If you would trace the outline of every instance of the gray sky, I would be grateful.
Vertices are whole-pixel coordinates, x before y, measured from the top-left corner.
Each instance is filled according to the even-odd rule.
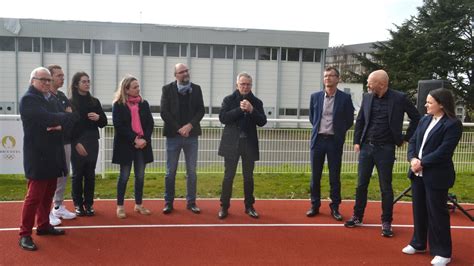
[[[62,20],[106,21],[160,24],[244,28],[330,32],[329,46],[388,40],[389,36],[387,29],[394,29],[393,23],[399,25],[404,21],[417,14],[417,7],[422,5],[423,0],[310,0],[275,1],[241,0],[232,1],[190,0],[165,1],[159,0],[82,0],[78,1],[62,0],[33,1],[29,0],[3,0],[0,9],[0,17],[21,18],[32,18]]]

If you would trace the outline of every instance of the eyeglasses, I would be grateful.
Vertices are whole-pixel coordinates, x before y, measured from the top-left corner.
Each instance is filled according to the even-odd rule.
[[[238,82],[239,86],[247,86],[251,87],[252,85],[252,83],[239,83]]]
[[[51,83],[52,81],[52,79],[48,78],[41,78],[33,77],[33,79],[38,80],[43,83],[49,83],[47,82]]]
[[[324,75],[324,78],[331,77],[338,77],[338,75],[331,74],[329,75]]]
[[[177,74],[182,74],[190,72],[189,71],[189,69],[185,69],[187,70],[183,70],[181,71],[175,73]]]
[[[81,80],[80,83],[85,84],[90,83],[90,80]]]

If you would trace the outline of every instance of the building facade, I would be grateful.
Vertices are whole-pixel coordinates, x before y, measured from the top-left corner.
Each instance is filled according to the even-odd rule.
[[[17,113],[19,100],[28,86],[30,73],[33,68],[53,64],[61,64],[65,73],[65,84],[62,91],[66,91],[74,72],[86,71],[91,77],[91,93],[101,100],[105,110],[110,110],[114,93],[122,77],[127,74],[135,75],[140,81],[143,96],[151,103],[153,113],[160,112],[161,86],[174,80],[173,68],[176,63],[186,63],[190,67],[192,81],[202,86],[207,115],[214,116],[219,112],[222,99],[235,89],[235,77],[240,72],[245,71],[254,77],[253,86],[254,93],[263,100],[268,118],[303,117],[308,115],[310,94],[322,88],[322,77],[328,45],[329,33],[246,29],[170,26],[147,24],[20,19],[0,18],[0,101],[1,113]]]

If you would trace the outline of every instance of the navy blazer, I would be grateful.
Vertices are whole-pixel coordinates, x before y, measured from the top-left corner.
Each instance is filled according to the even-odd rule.
[[[164,122],[163,136],[170,137],[175,137],[179,134],[176,132],[180,129],[179,120],[179,111],[180,113],[178,95],[177,81],[175,81],[162,87],[161,106],[160,114]],[[200,124],[205,112],[201,87],[197,84],[191,83],[192,91],[189,98],[189,109],[192,115],[191,123],[193,127],[190,132],[190,136],[196,136],[201,135],[201,129]]]
[[[256,127],[258,126],[262,127],[268,122],[263,107],[263,102],[251,93],[246,95],[246,99],[253,105],[253,113],[244,113],[240,108],[240,102],[243,98],[238,90],[235,90],[232,94],[224,98],[219,115],[220,122],[225,125],[222,135],[218,151],[218,155],[231,158],[239,156],[239,148],[238,150],[240,130],[239,126],[240,120],[244,115],[248,115],[250,117],[248,126],[247,147],[247,152],[248,160],[255,161],[259,160],[259,146]]]
[[[340,146],[344,145],[346,132],[353,125],[354,117],[354,108],[352,102],[351,95],[337,89],[335,94],[333,114],[333,127],[335,139]],[[309,119],[312,125],[311,142],[311,149],[313,149],[318,137],[318,133],[324,105],[325,91],[316,92],[311,95],[310,106]]]
[[[404,93],[392,89],[388,89],[386,93],[388,98],[389,110],[389,127],[396,145],[401,146],[404,141],[409,141],[415,130],[420,118],[420,114],[416,108],[406,96]],[[374,95],[373,93],[364,93],[362,103],[357,118],[354,133],[354,144],[359,144],[364,143],[367,131],[369,125],[372,105],[372,102]],[[410,120],[409,125],[404,136],[402,133],[404,116],[406,112]]]
[[[112,118],[115,131],[114,135],[113,152],[112,163],[119,164],[130,164],[133,160],[136,149],[134,146],[134,142],[137,135],[132,129],[131,120],[131,112],[127,105],[115,101],[112,108]],[[143,150],[144,160],[145,163],[153,162],[152,142],[151,139],[154,127],[154,122],[149,105],[147,101],[143,101],[139,103],[139,116],[144,135],[142,138],[146,140],[147,144]]]
[[[461,137],[463,128],[461,122],[457,119],[452,119],[444,115],[441,119],[428,134],[423,150],[421,162],[422,168],[424,184],[434,189],[449,189],[454,185],[455,177],[455,172],[452,158],[456,147]],[[409,161],[414,158],[418,158],[418,154],[420,150],[424,135],[432,119],[432,115],[427,115],[421,119],[415,133],[409,143],[407,155]],[[414,173],[410,169],[407,176],[414,179]]]
[[[19,107],[24,132],[23,155],[23,161],[26,179],[50,179],[64,176],[67,172],[62,131],[47,131],[47,127],[51,127],[60,125],[63,127],[67,127],[71,120],[77,120],[77,114],[61,112],[60,113],[56,102],[50,102],[44,98],[43,94],[31,85],[25,94],[21,99]]]

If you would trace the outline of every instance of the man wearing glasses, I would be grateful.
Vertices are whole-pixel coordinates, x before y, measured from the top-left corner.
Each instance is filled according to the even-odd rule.
[[[161,108],[161,116],[164,122],[163,134],[166,138],[166,165],[165,188],[165,206],[163,210],[164,215],[173,212],[173,204],[175,196],[175,179],[180,153],[182,149],[185,155],[186,169],[187,191],[186,199],[188,209],[197,214],[201,212],[196,203],[197,180],[196,171],[198,151],[198,137],[201,133],[200,121],[201,121],[205,113],[202,92],[200,86],[191,82],[190,79],[189,68],[184,64],[180,63],[175,65],[174,74],[176,80],[162,87]]]
[[[28,180],[27,193],[23,204],[20,231],[20,238],[19,243],[20,247],[26,250],[33,251],[38,249],[31,237],[36,215],[37,228],[36,235],[63,235],[65,231],[56,229],[49,223],[49,214],[54,193],[56,188],[57,178],[67,173],[62,135],[63,128],[72,120],[76,119],[77,114],[71,113],[59,112],[57,105],[50,102],[51,95],[49,91],[52,80],[49,70],[40,66],[32,71],[30,77],[30,86],[20,102],[20,111],[24,134],[24,144],[23,151],[25,176]]]
[[[260,217],[254,208],[255,199],[253,194],[254,188],[253,170],[254,172],[255,161],[259,160],[259,147],[256,126],[262,127],[268,122],[263,107],[263,102],[252,93],[252,77],[248,74],[244,72],[237,75],[236,85],[237,89],[230,95],[224,98],[220,112],[219,117],[220,122],[225,125],[222,136],[218,152],[219,155],[224,157],[225,167],[224,177],[222,185],[221,204],[221,208],[218,214],[219,219],[225,219],[228,215],[228,210],[232,193],[232,186],[240,156],[242,159],[242,169],[244,184],[244,194],[245,212],[252,218]]]
[[[333,67],[327,67],[324,72],[324,90],[311,94],[309,119],[312,125],[312,130],[310,148],[310,157],[312,173],[310,186],[311,196],[311,207],[306,214],[309,218],[319,214],[321,199],[321,179],[325,158],[327,157],[329,172],[330,193],[331,203],[329,204],[331,212],[331,216],[338,221],[342,221],[342,216],[339,211],[339,206],[341,202],[341,187],[340,176],[344,142],[347,130],[353,125],[354,115],[354,109],[350,95],[345,93],[337,88],[339,81],[339,71]]]

